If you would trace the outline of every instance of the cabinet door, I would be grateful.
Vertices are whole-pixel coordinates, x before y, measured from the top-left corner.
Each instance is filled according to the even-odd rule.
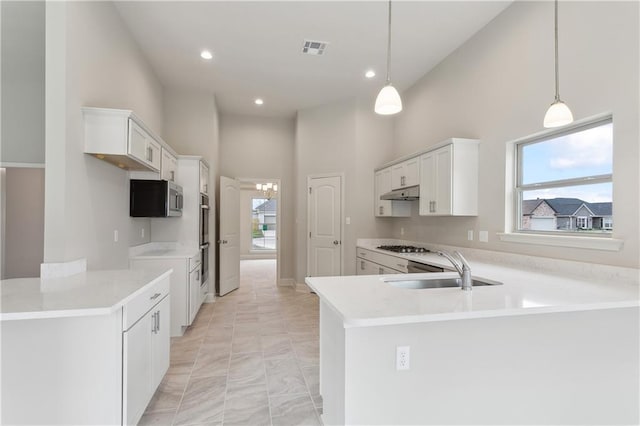
[[[419,184],[419,157],[415,157],[404,162],[404,175],[405,177],[404,182],[405,186],[414,186]]]
[[[208,195],[209,183],[209,168],[202,162],[200,162],[200,192]]]
[[[436,161],[436,157],[434,153],[428,153],[420,156],[420,187],[419,210],[419,214],[424,216],[435,214],[434,208],[435,192]]]
[[[381,266],[375,263],[361,258],[357,258],[357,275],[379,275]]]
[[[151,140],[151,136],[141,127],[131,119],[129,119],[129,130],[128,153],[130,155],[145,163],[149,162],[148,140]]]
[[[452,147],[449,145],[434,152],[436,159],[435,192],[434,201],[434,213],[438,215],[451,215],[452,213]]]
[[[374,192],[375,196],[374,209],[375,207],[374,215],[380,217],[392,215],[392,202],[388,200],[380,200],[381,195],[391,191],[391,169],[387,168],[379,171],[375,174],[375,190]]]
[[[154,325],[153,310],[144,316],[128,330],[123,333],[123,351],[124,355],[123,364],[123,421],[127,424],[137,424],[143,413],[152,395],[152,365],[150,361],[152,352],[152,332]]]
[[[166,296],[153,310],[152,320],[155,320],[155,328],[152,335],[152,360],[151,385],[152,393],[158,387],[169,367],[170,357],[170,297]]]
[[[200,290],[201,278],[201,272],[199,267],[190,273],[189,278],[189,324],[192,323],[199,309],[201,300]]]
[[[401,163],[391,166],[391,189],[399,189],[404,187],[405,176],[404,175],[404,163]]]
[[[160,170],[161,166],[161,154],[162,148],[160,143],[155,140],[150,138],[147,142],[148,156],[148,164],[152,166],[155,170]]]
[[[163,148],[162,150],[161,171],[161,179],[175,182],[176,179],[177,161],[176,157],[172,155],[169,151]]]

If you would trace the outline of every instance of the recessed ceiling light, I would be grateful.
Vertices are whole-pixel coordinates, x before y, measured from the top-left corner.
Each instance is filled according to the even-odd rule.
[[[200,55],[201,57],[202,58],[206,60],[210,60],[213,58],[213,54],[208,50],[203,50]]]
[[[370,79],[371,78],[375,77],[376,74],[375,71],[371,70],[367,70],[365,74],[365,77]]]
[[[263,99],[259,98],[258,98],[254,100],[254,103],[257,105],[263,105],[264,103]]]

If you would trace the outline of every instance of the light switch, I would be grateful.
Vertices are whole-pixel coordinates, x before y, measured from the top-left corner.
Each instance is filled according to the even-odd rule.
[[[114,242],[118,242],[119,239],[118,230],[114,230],[113,239],[114,237]]]
[[[141,229],[141,238],[144,238],[145,236],[145,229],[143,226]]]
[[[474,237],[474,231],[472,230],[468,230],[468,234],[467,235],[468,241],[473,241]]]
[[[479,231],[478,237],[480,242],[488,242],[488,231]]]
[[[346,225],[350,225],[351,224],[351,220],[350,217],[346,217],[345,220]]]

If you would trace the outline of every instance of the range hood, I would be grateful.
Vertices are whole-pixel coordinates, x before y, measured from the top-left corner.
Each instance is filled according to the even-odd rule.
[[[394,190],[381,195],[380,198],[382,200],[395,200],[410,201],[419,199],[419,185],[415,185],[417,186],[413,186],[401,189]]]

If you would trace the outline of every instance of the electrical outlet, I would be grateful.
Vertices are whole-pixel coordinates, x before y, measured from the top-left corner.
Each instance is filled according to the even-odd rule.
[[[399,370],[410,370],[410,346],[397,346],[396,369]]]
[[[474,231],[472,230],[468,230],[468,234],[467,235],[468,241],[473,241],[474,239]]]
[[[114,237],[114,242],[118,242],[119,238],[118,230],[114,230],[113,239]]]
[[[480,242],[488,242],[488,231],[479,231],[478,237]]]

